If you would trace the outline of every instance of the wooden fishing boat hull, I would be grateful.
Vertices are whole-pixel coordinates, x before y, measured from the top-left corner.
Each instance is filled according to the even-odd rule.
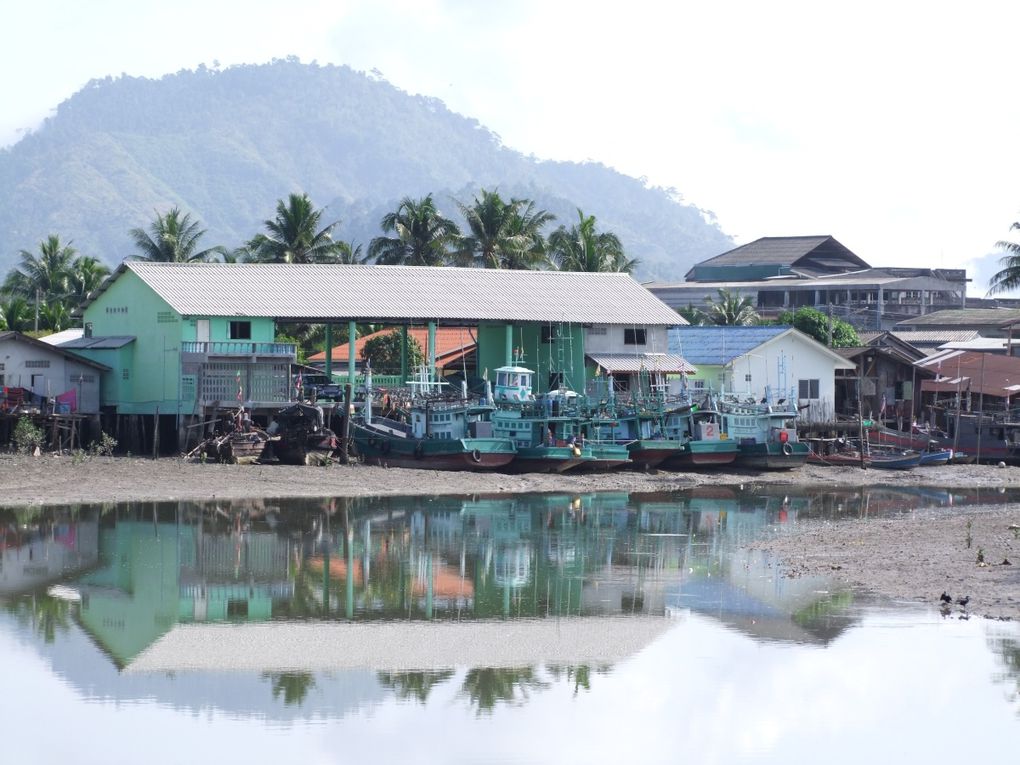
[[[509,466],[517,454],[513,444],[509,439],[489,438],[440,439],[416,439],[412,437],[391,436],[369,430],[357,425],[354,430],[354,442],[364,463],[416,469],[441,470],[496,470]]]
[[[602,472],[626,466],[631,463],[627,445],[595,442],[587,442],[582,450],[583,457],[586,449],[591,456],[572,469],[577,472]]]
[[[678,456],[684,450],[684,445],[678,442],[662,439],[642,439],[628,443],[627,447],[630,461],[632,465],[639,468],[648,469],[656,467],[668,459]]]
[[[746,444],[739,444],[735,464],[740,467],[757,469],[776,470],[786,470],[798,468],[806,463],[810,454],[810,450],[807,445],[799,442],[788,441],[784,443],[773,442]]]
[[[580,448],[565,446],[538,446],[534,447],[518,447],[516,455],[509,467],[511,472],[551,472],[562,473],[575,468],[591,458],[585,456]]]
[[[670,469],[683,469],[709,467],[713,467],[732,464],[738,456],[738,445],[733,440],[721,439],[717,441],[693,440],[685,444],[683,452],[664,461],[662,467]]]
[[[265,449],[267,440],[263,434],[257,433],[238,433],[230,436],[221,449],[224,461],[232,463],[247,462],[254,462],[261,457]]]
[[[870,455],[867,466],[878,469],[905,470],[917,467],[921,461],[921,455],[918,451],[901,455],[880,456]]]
[[[944,450],[926,452],[922,452],[920,462],[920,466],[947,465],[953,457],[953,449],[946,449]]]

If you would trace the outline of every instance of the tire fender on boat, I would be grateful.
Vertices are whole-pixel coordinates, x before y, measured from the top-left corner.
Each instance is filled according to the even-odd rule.
[[[788,456],[792,455],[793,451],[792,447],[788,441],[783,441],[782,450],[783,450],[783,454]]]
[[[476,463],[480,463],[482,459],[480,451],[478,449],[474,449],[471,453],[472,460]]]

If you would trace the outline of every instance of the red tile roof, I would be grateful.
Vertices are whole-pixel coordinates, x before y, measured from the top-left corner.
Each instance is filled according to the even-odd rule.
[[[438,327],[436,331],[436,366],[441,367],[459,359],[468,352],[475,350],[477,343],[474,329],[466,327]],[[355,345],[356,359],[361,362],[364,345],[368,340],[401,330],[390,328],[357,338]],[[413,327],[408,330],[409,337],[413,337],[421,347],[424,354],[428,357],[428,329],[423,327]],[[342,365],[348,363],[349,353],[349,344],[345,343],[332,348],[332,363]],[[324,350],[308,358],[308,362],[324,362],[326,358]]]

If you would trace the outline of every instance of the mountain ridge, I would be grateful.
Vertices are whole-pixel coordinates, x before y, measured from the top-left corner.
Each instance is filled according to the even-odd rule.
[[[202,245],[237,246],[256,233],[273,214],[277,200],[292,192],[306,192],[317,206],[327,208],[325,220],[342,220],[337,236],[365,244],[379,234],[378,220],[404,197],[432,193],[444,213],[460,222],[455,200],[468,203],[480,188],[497,189],[504,197],[525,196],[557,216],[556,225],[576,222],[576,207],[598,219],[600,229],[616,232],[630,255],[641,260],[636,275],[642,279],[680,279],[692,264],[733,246],[710,213],[684,202],[676,191],[656,188],[601,164],[534,159],[504,145],[497,135],[474,119],[454,113],[439,99],[406,93],[387,82],[342,66],[307,64],[289,58],[267,64],[185,70],[156,79],[125,76],[94,80],[62,103],[41,127],[0,152],[0,235],[8,245],[0,254],[0,269],[14,265],[18,249],[33,250],[51,232],[112,265],[132,253],[130,228],[147,228],[155,213],[176,205],[196,217],[208,231]]]

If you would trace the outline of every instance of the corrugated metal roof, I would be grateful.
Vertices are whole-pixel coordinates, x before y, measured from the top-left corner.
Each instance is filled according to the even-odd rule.
[[[684,323],[682,318],[627,274],[397,266],[237,264],[180,264],[125,261],[102,289],[129,268],[183,316],[266,316],[279,319],[338,320],[392,320],[433,319],[444,322],[558,322],[656,326],[673,326]]]
[[[931,330],[903,331],[897,330],[890,333],[896,338],[919,348],[933,348],[949,342],[963,342],[980,337],[978,330]],[[864,340],[864,333],[859,336]]]
[[[102,371],[109,371],[110,367],[83,357],[61,347],[52,345],[19,332],[11,331],[0,332],[0,343],[9,341],[25,343],[44,352],[48,352],[53,354]]]
[[[698,266],[749,265],[782,265],[791,266],[799,260],[813,253],[818,257],[824,258],[826,263],[856,264],[867,267],[866,263],[855,254],[831,236],[819,236],[773,237],[764,237],[726,252],[697,264]]]
[[[687,326],[675,328],[668,332],[669,353],[680,356],[695,365],[721,365],[752,350],[762,344],[790,330],[789,326],[772,325],[774,326],[723,326],[715,327]]]
[[[588,353],[588,358],[597,365],[611,373],[623,372],[634,373],[644,370],[672,373],[694,374],[698,371],[681,356],[672,354],[626,354]]]
[[[990,309],[952,309],[942,310],[903,320],[898,323],[896,327],[923,326],[934,326],[938,327],[968,325],[982,325],[996,328],[1016,319],[1020,319],[1020,309],[992,308]]]
[[[39,340],[50,345],[59,346],[83,336],[84,332],[84,328],[70,328],[49,335],[38,337]]]

